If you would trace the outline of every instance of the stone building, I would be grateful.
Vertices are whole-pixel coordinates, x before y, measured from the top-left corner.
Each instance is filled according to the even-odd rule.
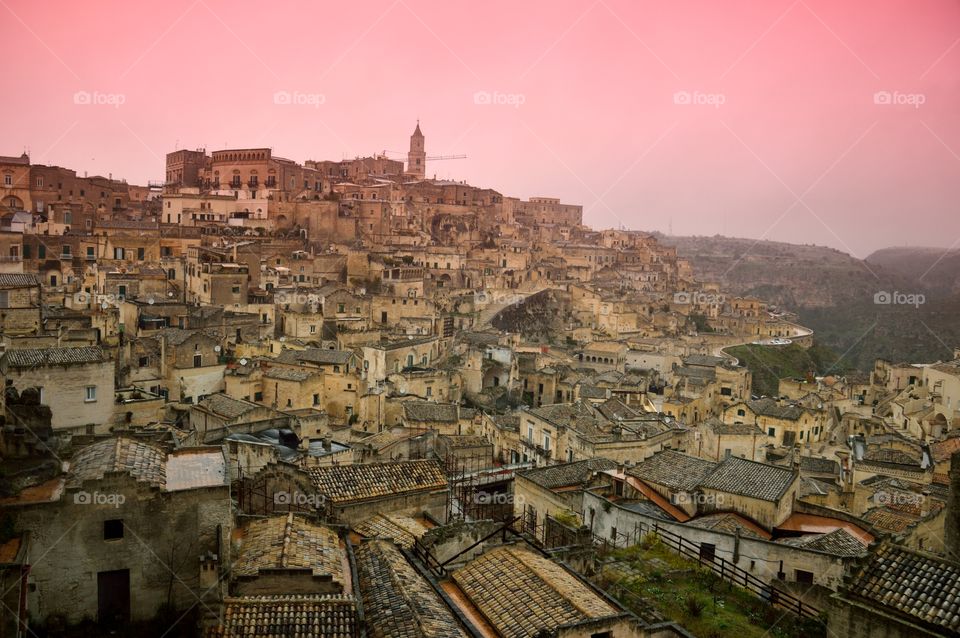
[[[6,338],[40,333],[42,323],[41,308],[41,283],[37,275],[21,273],[1,273],[0,278],[0,331]]]
[[[115,406],[115,365],[108,352],[99,346],[11,350],[0,356],[0,373],[8,383],[21,392],[29,388],[38,389],[41,404],[49,406],[52,412],[52,426],[54,434],[106,434],[111,421]]]
[[[13,521],[14,527],[30,536],[31,587],[27,602],[32,620],[42,622],[54,614],[71,624],[90,617],[108,625],[151,619],[164,607],[184,613],[200,602],[208,606],[222,594],[215,587],[201,586],[201,556],[210,556],[213,564],[229,559],[229,537],[232,524],[230,493],[223,453],[219,448],[182,448],[171,453],[154,444],[120,436],[99,441],[76,451],[65,474],[0,502]]]

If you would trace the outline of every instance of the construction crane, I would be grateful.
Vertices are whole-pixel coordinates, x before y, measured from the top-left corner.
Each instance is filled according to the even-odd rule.
[[[425,161],[455,160],[460,159],[466,159],[468,155],[462,154],[457,154],[453,155],[443,155],[429,156],[425,157]],[[404,158],[408,156],[408,152],[390,151],[384,150],[382,153],[383,156],[388,156],[390,154]]]

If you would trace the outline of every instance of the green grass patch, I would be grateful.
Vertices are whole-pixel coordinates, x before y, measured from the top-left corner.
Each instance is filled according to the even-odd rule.
[[[728,353],[734,356],[751,371],[753,382],[753,395],[777,396],[779,379],[784,378],[805,378],[809,375],[822,375],[828,373],[841,374],[845,371],[843,362],[838,362],[839,357],[829,348],[816,344],[806,349],[796,344],[785,346],[765,346],[749,344],[725,349]]]
[[[826,636],[826,626],[812,620],[799,618],[781,608],[769,605],[751,593],[721,579],[708,569],[675,553],[649,534],[641,545],[613,551],[610,555],[617,562],[606,566],[603,576],[604,585],[616,596],[617,591],[613,582],[639,597],[665,617],[678,623],[701,638],[718,638],[725,635],[740,638],[821,638]],[[629,596],[623,602],[630,608]]]

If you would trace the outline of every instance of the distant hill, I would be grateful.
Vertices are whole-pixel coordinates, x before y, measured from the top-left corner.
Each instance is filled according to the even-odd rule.
[[[919,282],[928,289],[944,296],[960,294],[960,250],[946,251],[940,248],[926,248],[897,247],[878,250],[864,260],[872,267],[877,267],[899,275],[910,280]]]
[[[817,340],[843,356],[837,368],[869,369],[878,356],[898,361],[930,362],[952,358],[952,348],[960,345],[960,251],[951,252],[923,276],[944,251],[924,248],[913,249],[901,248],[884,249],[863,260],[832,248],[739,238],[662,236],[658,237],[664,244],[676,246],[679,255],[690,260],[698,280],[718,282],[734,294],[757,296],[798,314],[802,323],[815,330]],[[902,303],[875,303],[875,296],[882,292]],[[919,307],[905,302],[923,300]]]

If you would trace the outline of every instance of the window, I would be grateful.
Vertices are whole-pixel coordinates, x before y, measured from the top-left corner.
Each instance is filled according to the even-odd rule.
[[[103,536],[104,540],[113,540],[122,539],[124,535],[124,528],[122,519],[109,519],[104,521],[103,526]]]
[[[69,245],[63,245],[61,248],[61,255],[66,256],[71,256],[71,246]]]
[[[721,389],[720,394],[723,396],[731,396],[732,392],[731,388],[724,387],[722,388]]]
[[[259,391],[254,393],[254,401],[262,401],[263,399],[263,393]]]
[[[549,452],[551,448],[551,438],[550,433],[544,431],[543,438],[543,444],[544,450]]]
[[[36,187],[38,188],[42,188],[44,184],[44,181],[42,176],[38,176],[35,181]]]
[[[12,185],[12,175],[10,174],[5,174],[4,177],[4,185],[8,186]]]
[[[94,259],[95,257],[95,248],[92,246],[88,246],[86,249],[86,255],[87,259]]]
[[[46,247],[45,245],[41,243],[38,247],[38,258],[43,259],[46,257]]]
[[[5,291],[0,291],[0,308],[9,308],[9,291],[3,290]]]
[[[124,249],[120,247],[115,247],[114,250],[114,259],[120,260],[124,259]]]
[[[315,406],[320,404],[320,396],[318,393],[314,393],[312,399]]]
[[[85,391],[85,402],[94,402],[97,400],[96,393],[96,386],[86,386]]]
[[[716,548],[714,544],[706,543],[701,543],[699,550],[699,556],[701,560],[709,562],[713,562],[715,558]]]
[[[63,223],[66,225],[72,225],[72,213],[69,211],[65,211],[63,217]]]
[[[812,572],[797,569],[795,572],[795,576],[796,582],[806,584],[813,584],[814,580],[814,576]]]
[[[23,258],[26,259],[30,259],[32,255],[31,250],[31,246],[29,245],[24,245],[23,248]]]
[[[125,298],[126,296],[127,290],[126,285],[119,285],[118,288],[118,294],[121,298]]]
[[[141,261],[145,260],[145,248],[141,247],[140,246],[137,250],[137,259]]]
[[[776,431],[774,427],[770,427],[769,429],[768,427],[768,436],[775,437],[776,435]]]
[[[343,303],[338,303],[337,306],[337,312],[340,313],[344,313],[345,311],[345,304]]]
[[[309,329],[310,334],[315,334],[316,332],[316,325],[311,325],[310,324]]]

